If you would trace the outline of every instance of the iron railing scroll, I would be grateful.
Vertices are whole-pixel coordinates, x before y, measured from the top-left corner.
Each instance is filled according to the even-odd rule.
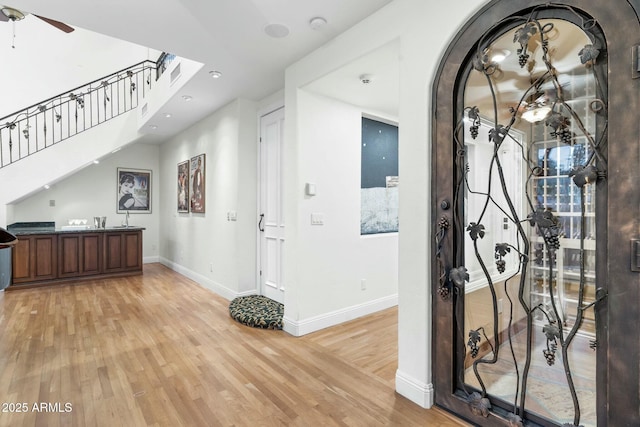
[[[156,62],[146,60],[60,94],[18,111],[0,119],[0,169],[112,119],[137,107],[155,80]]]

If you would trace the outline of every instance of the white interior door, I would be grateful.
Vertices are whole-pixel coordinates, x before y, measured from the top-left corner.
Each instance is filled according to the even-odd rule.
[[[261,117],[260,135],[260,187],[259,238],[259,265],[261,294],[279,302],[284,303],[283,251],[284,247],[284,235],[285,225],[283,211],[282,194],[284,107]]]

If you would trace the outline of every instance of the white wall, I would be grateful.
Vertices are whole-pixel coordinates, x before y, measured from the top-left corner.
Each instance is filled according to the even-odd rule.
[[[160,184],[163,194],[160,204],[162,230],[160,244],[161,261],[165,264],[229,299],[245,294],[256,292],[256,200],[257,182],[256,163],[257,159],[256,104],[245,100],[236,100],[164,143],[161,149],[161,177]],[[206,198],[205,213],[177,213],[177,164],[203,152],[206,156],[205,179]],[[228,212],[237,212],[237,221],[228,220]]]
[[[397,301],[398,235],[394,233],[366,236],[360,236],[360,218],[361,124],[363,109],[329,98],[301,90],[298,93],[298,138],[300,142],[298,166],[301,172],[296,194],[299,223],[295,231],[295,240],[301,243],[293,261],[300,272],[294,284],[287,280],[285,286],[285,329],[295,335],[300,335],[394,305]],[[316,184],[316,196],[304,196],[304,186],[307,182]],[[324,214],[324,225],[311,225],[311,213]],[[292,304],[287,292],[293,285],[298,299]],[[361,289],[361,280],[366,280],[366,290]],[[289,304],[296,309],[289,311]]]
[[[463,24],[485,1],[479,1],[472,5],[467,0],[449,0],[444,8],[423,0],[396,0],[387,6],[287,69],[285,83],[286,120],[285,127],[285,160],[289,166],[285,173],[285,207],[287,218],[285,274],[288,284],[285,302],[287,307],[285,315],[297,316],[308,311],[314,303],[300,289],[311,276],[307,270],[312,263],[307,249],[322,245],[325,238],[321,233],[307,232],[308,214],[303,195],[304,182],[309,179],[307,169],[312,161],[308,146],[311,142],[307,133],[306,94],[299,89],[324,75],[399,37],[401,46],[400,75],[399,135],[401,184],[400,191],[399,278],[399,355],[396,379],[396,391],[422,406],[429,407],[433,402],[433,387],[431,383],[431,323],[430,260],[431,225],[429,199],[431,87],[439,61],[453,36]]]
[[[12,206],[10,222],[37,221],[55,221],[57,227],[67,224],[68,219],[83,218],[89,219],[91,225],[93,216],[107,216],[107,225],[120,225],[125,218],[124,214],[117,214],[117,193],[118,189],[117,168],[122,167],[138,169],[147,169],[152,171],[152,209],[150,214],[131,213],[129,224],[147,228],[143,233],[143,257],[145,262],[153,262],[158,260],[159,228],[159,209],[161,196],[159,172],[159,146],[146,144],[133,144],[101,160],[99,164],[92,165],[71,176],[52,185],[49,190],[44,190]],[[53,199],[55,206],[49,206]]]

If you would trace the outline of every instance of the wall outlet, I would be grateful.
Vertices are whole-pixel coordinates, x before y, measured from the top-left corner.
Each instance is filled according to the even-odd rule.
[[[210,263],[210,272],[213,272],[213,263]]]
[[[361,290],[365,291],[367,287],[366,280],[367,279],[361,279]]]

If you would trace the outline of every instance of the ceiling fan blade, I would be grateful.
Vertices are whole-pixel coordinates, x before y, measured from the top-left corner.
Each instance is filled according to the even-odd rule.
[[[57,28],[66,33],[74,32],[74,28],[71,27],[61,22],[51,19],[37,15],[33,15],[44,21]]]

